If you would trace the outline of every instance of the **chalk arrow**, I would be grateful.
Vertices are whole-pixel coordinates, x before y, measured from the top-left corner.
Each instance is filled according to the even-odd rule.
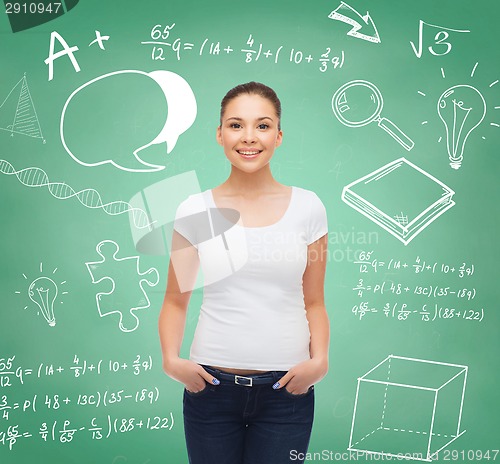
[[[346,34],[348,35],[357,38],[375,43],[380,43],[381,41],[376,27],[368,12],[363,16],[354,9],[342,1],[340,5],[327,16],[331,19],[340,21],[348,24],[352,26],[352,29]]]

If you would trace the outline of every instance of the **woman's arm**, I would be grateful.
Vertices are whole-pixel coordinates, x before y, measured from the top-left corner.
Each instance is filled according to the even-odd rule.
[[[310,347],[310,351],[311,359],[317,360],[324,370],[323,376],[327,374],[328,366],[329,338],[330,333],[329,326],[329,321],[324,300],[324,284],[326,268],[328,235],[325,235],[308,247],[308,265],[304,274],[303,281],[303,287],[305,307],[311,336]]]
[[[323,378],[328,370],[329,334],[329,321],[324,301],[324,285],[327,255],[327,247],[328,239],[326,234],[308,246],[308,260],[306,269],[303,276],[303,288],[306,316],[309,323],[310,337],[310,359],[295,366],[280,380],[278,388],[287,386],[287,390],[295,394],[305,393],[309,387]]]
[[[168,272],[167,287],[159,318],[159,331],[163,360],[163,369],[169,376],[185,385],[187,389],[194,392],[202,390],[205,386],[205,380],[212,383],[214,378],[199,365],[191,361],[180,358],[180,351],[185,327],[186,315],[190,298],[196,279],[199,266],[199,261],[197,250],[183,237],[174,231],[172,242],[172,251]]]

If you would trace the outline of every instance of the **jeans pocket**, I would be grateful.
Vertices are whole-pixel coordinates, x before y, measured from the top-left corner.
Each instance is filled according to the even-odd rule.
[[[300,394],[294,394],[290,392],[286,389],[286,386],[281,389],[282,392],[283,390],[284,395],[294,399],[298,399],[303,398],[309,395],[313,392],[314,388],[314,385],[311,385],[307,391],[307,392]]]
[[[191,397],[197,397],[202,396],[207,393],[210,389],[210,385],[207,383],[206,383],[204,388],[201,390],[197,392],[192,392],[184,388],[185,394]]]

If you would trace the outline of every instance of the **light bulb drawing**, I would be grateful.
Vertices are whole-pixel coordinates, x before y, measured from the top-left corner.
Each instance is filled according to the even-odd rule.
[[[437,105],[438,115],[443,122],[446,130],[447,148],[451,168],[458,170],[462,164],[464,150],[466,142],[470,134],[481,124],[486,114],[486,103],[481,93],[475,88],[469,85],[456,85],[444,91],[438,100]]]
[[[482,133],[486,124],[496,128],[500,128],[500,124],[492,121],[483,122],[486,116],[488,104],[490,109],[500,109],[500,105],[495,106],[489,101],[495,96],[489,93],[500,82],[497,78],[489,84],[488,88],[479,88],[466,84],[461,84],[447,87],[436,100],[432,98],[437,104],[437,113],[445,127],[446,136],[440,135],[436,142],[440,143],[445,137],[450,167],[458,171],[463,162],[464,151],[469,151],[465,147],[471,134],[480,126]],[[470,73],[470,79],[474,78],[480,62],[476,62]],[[440,68],[441,79],[448,79],[444,68]],[[427,119],[420,124],[427,127],[435,127]],[[427,93],[418,89],[417,94],[423,97],[427,97]],[[484,134],[480,134],[482,141],[487,138]],[[487,114],[491,116],[495,113],[491,111]],[[434,109],[436,109],[436,103],[434,103]]]
[[[27,295],[30,300],[36,305],[38,314],[43,316],[50,327],[54,327],[56,324],[56,311],[54,311],[57,302],[58,303],[62,304],[61,297],[69,293],[66,291],[59,291],[59,286],[67,283],[63,281],[58,284],[51,278],[44,275],[38,277],[31,280],[24,272],[22,275],[25,280],[31,282],[27,287],[25,291],[15,291],[16,294],[21,295]],[[39,268],[40,274],[44,274],[43,265],[41,262]],[[57,271],[56,267],[52,272],[54,275]],[[23,308],[28,310],[28,304]]]
[[[32,282],[28,289],[28,296],[37,305],[48,324],[52,327],[56,325],[54,313],[54,303],[58,293],[58,287],[52,279],[45,277],[39,277]]]

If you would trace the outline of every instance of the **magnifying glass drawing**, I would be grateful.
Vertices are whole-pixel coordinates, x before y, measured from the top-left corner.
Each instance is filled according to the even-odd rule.
[[[383,129],[404,147],[408,151],[413,148],[414,142],[405,134],[390,120],[381,116],[383,105],[383,98],[378,88],[373,84],[367,81],[361,80],[354,80],[343,85],[336,91],[332,98],[332,108],[335,115],[340,122],[349,127],[361,127],[373,122],[377,122],[378,126]]]

